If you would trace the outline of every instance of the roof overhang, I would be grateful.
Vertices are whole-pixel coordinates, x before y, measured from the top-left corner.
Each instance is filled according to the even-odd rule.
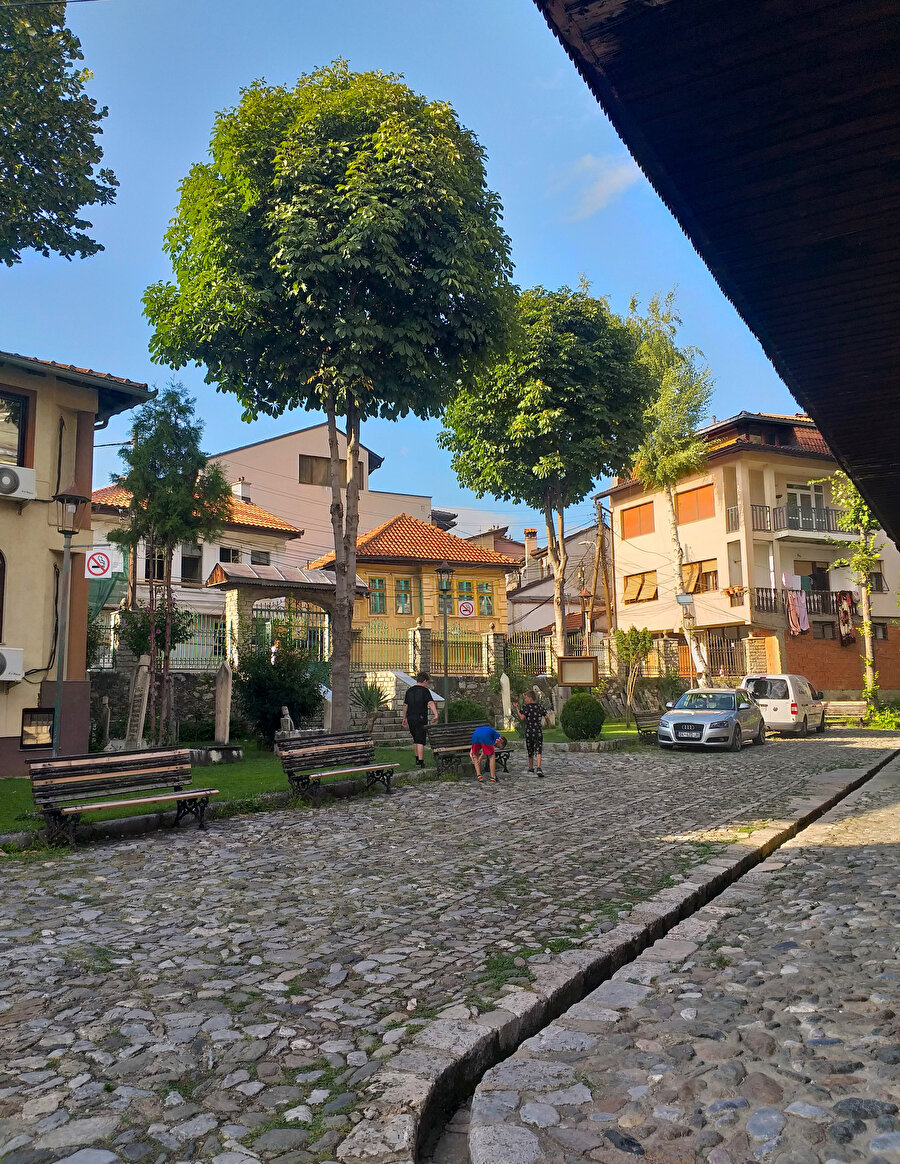
[[[892,538],[900,539],[900,458],[897,454],[897,369],[900,364],[900,183],[900,8],[886,0],[844,5],[830,0],[769,0],[764,4],[735,5],[732,0],[534,0],[636,160],[801,405],[815,421],[840,465],[850,474]]]
[[[258,587],[262,589],[278,589],[285,592],[298,591],[335,593],[335,576],[333,571],[297,568],[289,566],[256,566],[243,563],[227,563],[219,562],[205,582],[206,587],[227,591],[243,587]],[[357,595],[365,596],[369,591],[365,582],[357,575],[355,588]]]
[[[52,377],[59,381],[97,390],[98,404],[96,420],[101,423],[108,421],[111,417],[148,401],[155,396],[155,392],[146,383],[134,382],[107,374],[7,352],[0,352],[0,366],[9,365],[36,377]]]

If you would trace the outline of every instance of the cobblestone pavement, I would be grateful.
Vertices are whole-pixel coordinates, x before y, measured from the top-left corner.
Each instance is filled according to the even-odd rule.
[[[792,796],[815,788],[816,772],[872,764],[897,741],[860,735],[772,743],[737,755],[626,753],[556,757],[546,781],[513,776],[495,788],[462,783],[422,785],[313,811],[268,812],[214,823],[209,832],[167,832],[95,846],[52,859],[5,859],[0,916],[0,1154],[5,1164],[112,1164],[116,1161],[213,1159],[217,1164],[333,1160],[340,1140],[364,1114],[358,1087],[430,1017],[473,1015],[508,985],[529,981],[527,956],[539,957],[613,925],[612,918],[759,822],[773,818]]]
[[[616,1164],[641,1156],[651,1164],[771,1162],[775,1164],[889,1163],[900,1159],[900,760],[896,759],[872,780],[673,931],[485,1075],[472,1103],[469,1145],[473,1164],[597,1161]],[[445,1154],[466,1129],[460,1115]]]

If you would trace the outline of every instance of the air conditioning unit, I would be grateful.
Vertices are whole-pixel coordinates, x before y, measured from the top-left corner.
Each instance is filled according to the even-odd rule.
[[[9,683],[22,681],[24,677],[24,649],[0,646],[0,683]]]
[[[24,501],[36,499],[36,492],[35,469],[3,464],[0,468],[0,497],[16,501]]]

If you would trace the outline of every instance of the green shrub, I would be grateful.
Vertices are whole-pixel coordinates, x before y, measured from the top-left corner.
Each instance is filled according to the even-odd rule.
[[[869,711],[864,721],[865,726],[873,729],[886,730],[900,730],[900,707],[888,704],[877,709]]]
[[[312,653],[282,645],[273,654],[271,648],[250,643],[239,650],[239,666],[234,675],[234,684],[244,716],[262,745],[271,748],[280,725],[282,705],[287,706],[294,723],[299,725],[310,718],[320,707],[322,700],[320,687],[326,674],[325,668]]]
[[[560,719],[562,729],[567,738],[575,741],[596,739],[600,737],[605,719],[605,712],[601,703],[593,696],[587,693],[579,693],[574,695],[564,704]]]
[[[477,721],[481,724],[491,724],[491,718],[485,709],[473,701],[466,699],[461,699],[449,702],[448,711],[448,722],[462,722]]]

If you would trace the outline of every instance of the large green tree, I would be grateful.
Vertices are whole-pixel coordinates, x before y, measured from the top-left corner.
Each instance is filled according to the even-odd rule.
[[[674,289],[664,296],[656,295],[650,300],[645,314],[640,314],[637,300],[632,301],[628,323],[638,345],[638,358],[652,379],[655,393],[645,415],[646,433],[635,459],[634,474],[647,490],[663,492],[666,499],[675,569],[676,594],[686,595],[684,579],[684,552],[679,533],[675,502],[675,488],[683,479],[704,471],[707,462],[708,443],[696,433],[706,416],[714,386],[710,370],[703,362],[702,353],[693,347],[677,345],[677,333],[682,321],[678,314]],[[683,632],[690,648],[694,665],[704,683],[709,683],[708,660],[684,606],[681,606]]]
[[[643,417],[651,388],[649,377],[636,358],[637,343],[627,326],[611,312],[605,299],[592,296],[585,282],[577,290],[533,288],[522,293],[518,301],[519,341],[513,352],[493,365],[470,386],[460,388],[448,408],[439,442],[453,453],[452,463],[461,483],[477,493],[536,507],[544,514],[549,560],[554,577],[555,642],[557,653],[565,654],[566,508],[584,499],[598,477],[621,472],[630,464],[643,434]]]
[[[82,206],[112,203],[118,183],[111,169],[96,169],[103,155],[97,139],[108,110],[86,94],[83,87],[92,74],[77,63],[83,60],[79,39],[65,26],[65,4],[16,5],[0,0],[0,260],[10,266],[20,261],[22,252],[33,248],[48,257],[52,251],[67,257],[88,257],[104,248],[85,232],[92,224],[79,216]]]
[[[325,411],[329,435],[336,592],[333,619],[333,724],[342,731],[348,718],[351,622],[356,570],[360,423],[368,417],[437,416],[454,384],[468,381],[481,362],[505,346],[511,304],[509,242],[500,224],[501,203],[486,184],[483,150],[447,103],[427,101],[391,75],[353,72],[338,62],[302,77],[292,89],[252,84],[237,106],[218,115],[211,139],[211,161],[193,167],[181,187],[181,198],[165,243],[176,280],[148,288],[144,308],[155,330],[150,344],[154,359],[180,366],[192,360],[207,366],[207,381],[239,398],[246,421],[298,407]],[[346,429],[346,457],[339,447],[339,418]]]
[[[155,696],[157,663],[160,655],[163,663],[157,742],[166,743],[173,735],[170,656],[173,645],[173,613],[172,564],[175,549],[182,544],[211,540],[219,533],[231,514],[232,496],[228,482],[218,464],[209,463],[200,446],[203,429],[194,412],[195,401],[187,396],[181,386],[174,384],[136,412],[131,442],[120,451],[127,470],[114,478],[116,484],[130,491],[129,525],[111,532],[108,540],[127,546],[132,554],[143,544],[148,562],[148,605],[150,656],[150,722],[155,725]],[[162,630],[162,650],[155,649],[158,638],[157,628]],[[161,587],[163,599],[160,603],[157,592]]]

